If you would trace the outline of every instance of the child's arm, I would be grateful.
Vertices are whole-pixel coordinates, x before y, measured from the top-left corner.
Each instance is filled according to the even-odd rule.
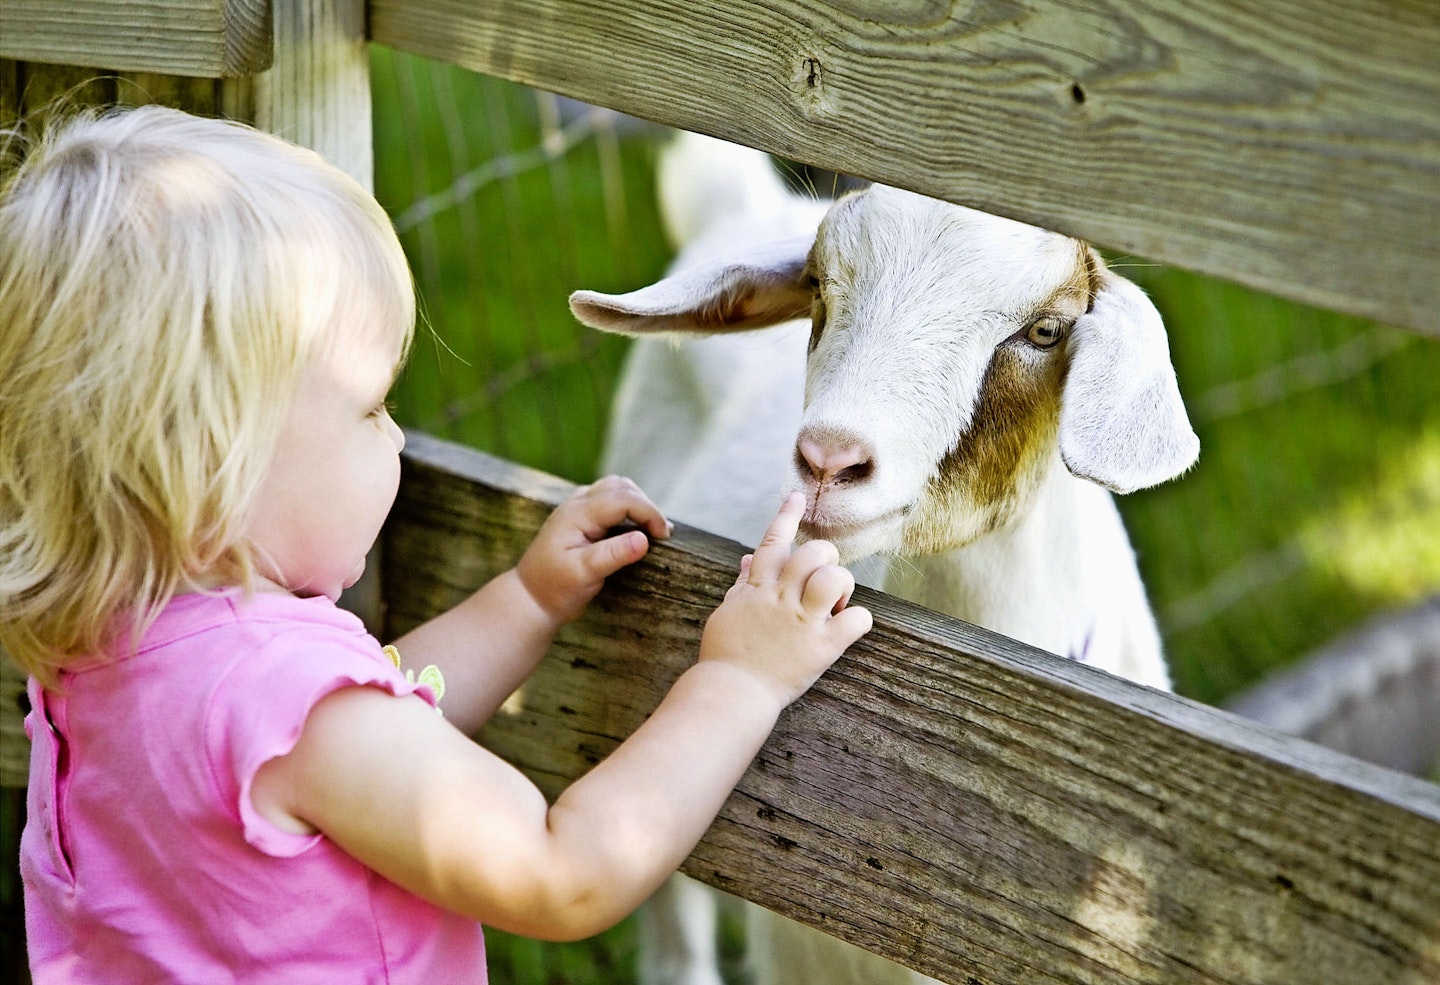
[[[467,734],[475,732],[533,670],[563,624],[576,618],[611,573],[642,558],[649,548],[646,533],[657,538],[668,537],[670,526],[660,511],[631,480],[612,476],[580,489],[553,511],[516,567],[499,575],[462,603],[394,641],[407,667],[438,666],[446,681],[445,712],[450,721]],[[640,528],[611,537],[606,534],[627,520]]]
[[[351,688],[326,697],[313,711],[293,752],[263,767],[253,793],[258,809],[279,823],[318,830],[386,878],[440,906],[506,930],[547,939],[574,939],[594,934],[623,918],[651,893],[691,851],[771,730],[780,711],[808,688],[841,652],[871,626],[867,610],[846,606],[854,582],[824,541],[790,550],[803,503],[798,496],[787,503],[705,629],[699,662],[682,676],[647,722],[602,763],[567,789],[552,807],[521,773],[472,743],[415,697],[396,699],[370,688]]]

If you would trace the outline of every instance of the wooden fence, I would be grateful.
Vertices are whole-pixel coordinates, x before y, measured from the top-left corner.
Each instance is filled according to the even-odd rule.
[[[122,69],[205,97],[321,150],[366,179],[369,171],[364,25],[374,41],[1069,232],[1098,243],[1428,332],[1440,327],[1440,14],[1430,0],[1272,0],[1195,5],[1176,0],[1031,0],[1025,3],[777,2],[378,0],[257,0],[0,0],[0,113],[22,112],[42,61]],[[691,874],[951,982],[1415,983],[1440,981],[1440,789],[1072,664],[890,598],[865,595],[878,625],[783,721],[687,867]],[[694,653],[703,620],[730,582],[739,547],[684,530],[639,567],[616,578],[482,737],[553,792],[593,764],[640,721]],[[401,631],[460,597],[517,556],[564,483],[413,434],[398,506],[383,538],[380,593],[388,632]]]
[[[1217,710],[1137,686],[901,601],[861,590],[857,598],[876,612],[876,626],[786,715],[685,869],[691,875],[935,976],[957,983],[1419,983],[1440,980],[1440,788],[1277,734]],[[637,568],[613,579],[585,619],[564,633],[537,674],[481,736],[553,794],[598,761],[637,726],[695,654],[705,618],[733,582],[741,547],[683,528]],[[452,605],[515,560],[567,488],[564,482],[422,435],[410,435],[401,495],[381,542],[389,634],[397,634]]]

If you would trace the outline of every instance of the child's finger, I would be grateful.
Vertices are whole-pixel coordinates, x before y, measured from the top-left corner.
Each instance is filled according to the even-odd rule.
[[[795,549],[786,562],[781,578],[793,580],[797,595],[801,594],[805,582],[814,570],[830,565],[839,565],[839,551],[831,542],[824,540],[812,540],[804,543]]]
[[[833,639],[847,647],[855,642],[873,627],[873,614],[864,606],[848,606],[830,620],[828,627]]]
[[[738,585],[744,583],[748,575],[753,559],[753,554],[745,554],[740,561],[738,575],[735,584]]]
[[[768,527],[754,553],[749,572],[749,582],[757,585],[772,581],[779,577],[790,554],[790,549],[799,528],[799,523],[805,509],[805,496],[797,491],[788,497]]]
[[[627,507],[627,517],[651,536],[657,539],[667,539],[673,530],[673,525],[659,508],[642,492],[636,487],[636,494]]]
[[[653,537],[660,539],[668,537],[673,527],[660,509],[632,480],[619,476],[606,476],[585,489],[582,494],[586,501],[586,513],[590,526],[586,533],[591,539],[598,540],[606,531],[625,522],[632,522]]]
[[[597,579],[607,577],[624,567],[637,561],[647,553],[650,542],[643,531],[632,530],[624,533],[602,539],[591,544],[582,550],[582,561],[588,574]]]
[[[833,563],[815,569],[805,583],[802,596],[802,605],[808,611],[814,613],[835,614],[842,610],[854,590],[854,576],[846,569]]]

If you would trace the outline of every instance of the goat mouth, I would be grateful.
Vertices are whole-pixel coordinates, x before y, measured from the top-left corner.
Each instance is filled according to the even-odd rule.
[[[906,510],[900,507],[861,521],[848,523],[826,523],[807,515],[801,522],[800,529],[806,539],[826,540],[834,543],[841,555],[841,563],[848,563],[897,546],[900,539],[900,529]]]

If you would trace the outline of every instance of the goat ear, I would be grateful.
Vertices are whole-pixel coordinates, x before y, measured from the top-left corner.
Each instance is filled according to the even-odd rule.
[[[1139,287],[1107,271],[1096,256],[1097,291],[1090,311],[1075,322],[1070,347],[1070,364],[1063,392],[1060,422],[1060,452],[1069,471],[1122,494],[1178,477],[1195,462],[1200,447],[1182,402],[1169,353],[1167,337],[1158,311]]]
[[[739,256],[723,257],[680,270],[647,287],[626,294],[608,295],[590,291],[575,291],[568,300],[575,317],[588,326],[622,334],[639,335],[663,332],[695,332],[707,334],[761,328],[810,314],[814,294],[806,282],[805,269],[813,235],[777,242]]]

